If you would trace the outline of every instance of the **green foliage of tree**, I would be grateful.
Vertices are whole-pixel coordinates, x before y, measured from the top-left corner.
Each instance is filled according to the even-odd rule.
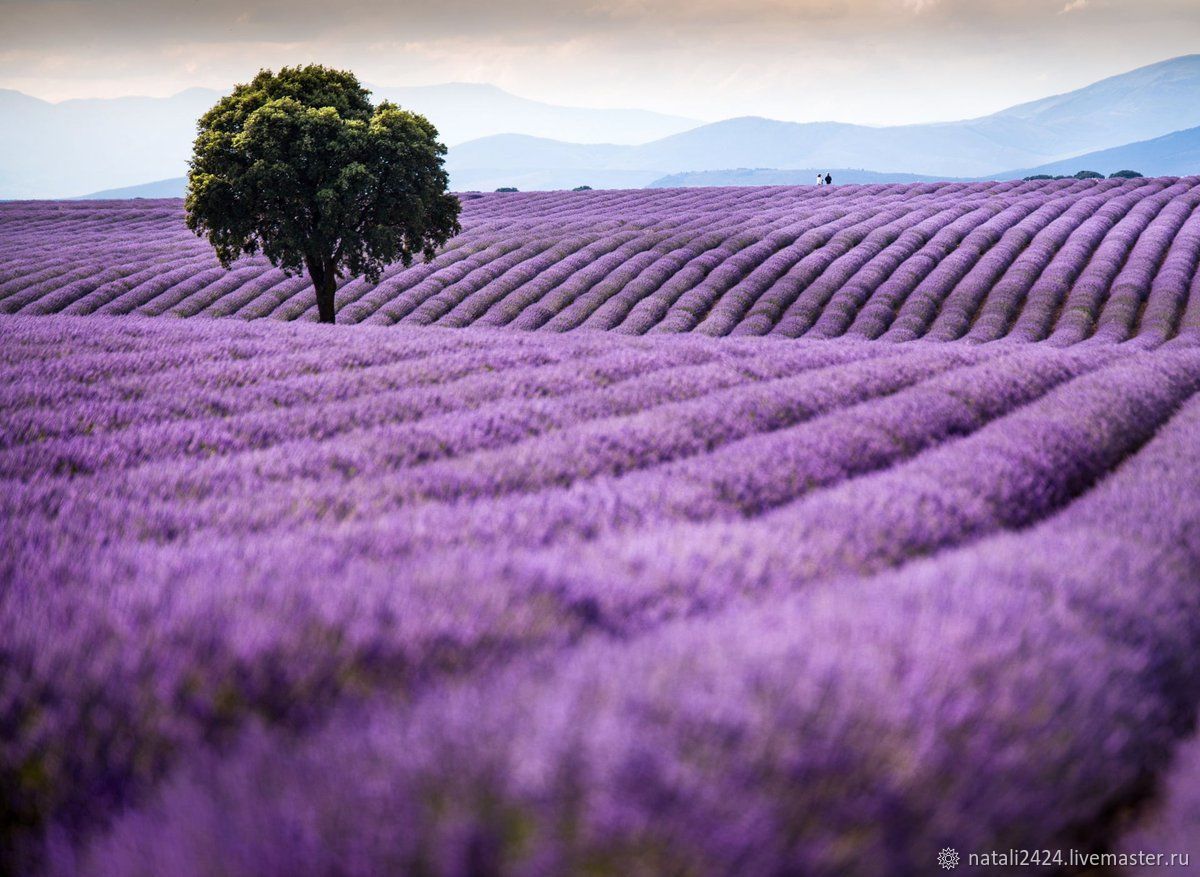
[[[334,295],[339,277],[362,276],[377,283],[385,266],[398,260],[408,267],[417,253],[430,260],[439,246],[460,231],[458,198],[450,194],[437,129],[425,118],[385,101],[374,107],[353,73],[313,65],[260,72],[249,84],[239,85],[200,119],[189,171],[185,205],[187,227],[209,240],[226,269],[241,255],[260,252],[290,275],[307,269],[315,287],[320,321],[335,321]]]
[[[500,193],[515,193],[519,191],[517,187],[500,187],[495,190],[495,192]]]
[[[1086,170],[1082,170],[1073,175],[1075,179],[1104,179],[1104,175],[1094,171]]]
[[[1109,175],[1109,179],[1133,179],[1142,178],[1144,174],[1131,170],[1120,170]]]

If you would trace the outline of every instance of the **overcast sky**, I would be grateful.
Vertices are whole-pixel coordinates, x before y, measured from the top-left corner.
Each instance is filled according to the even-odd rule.
[[[196,85],[223,89],[260,69],[311,60],[352,69],[366,82],[401,86],[453,81],[489,82],[530,98],[583,106],[648,108],[708,120],[750,114],[801,121],[826,120],[886,124],[972,117],[1180,54],[1200,52],[1200,0],[483,0],[43,0],[0,0],[0,85],[48,99],[138,94],[165,95]]]

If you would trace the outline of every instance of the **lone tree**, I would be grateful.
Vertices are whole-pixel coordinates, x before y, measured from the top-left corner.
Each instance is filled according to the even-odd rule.
[[[225,269],[242,254],[261,252],[289,275],[307,269],[315,288],[320,322],[335,323],[334,294],[339,277],[364,275],[376,283],[386,265],[399,260],[407,267],[418,252],[431,260],[437,247],[459,232],[460,202],[447,191],[448,179],[442,163],[446,150],[429,120],[385,101],[374,107],[354,74],[313,65],[261,72],[248,84],[239,85],[200,119],[189,171],[185,205],[187,227],[210,241]]]

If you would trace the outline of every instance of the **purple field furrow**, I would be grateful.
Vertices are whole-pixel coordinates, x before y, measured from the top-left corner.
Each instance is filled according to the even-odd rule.
[[[515,370],[516,395],[541,396],[543,388],[527,378],[521,367],[550,365],[560,360],[549,351],[516,351],[510,353],[450,354],[433,367],[424,359],[398,381],[405,389],[374,388],[357,399],[340,395],[337,402],[306,402],[302,398],[289,406],[247,411],[235,419],[218,403],[216,412],[198,407],[181,412],[187,419],[167,418],[164,426],[152,423],[115,427],[112,442],[101,434],[98,440],[85,431],[68,437],[17,436],[25,440],[0,452],[0,472],[5,477],[17,477],[37,471],[67,474],[88,473],[107,466],[127,467],[169,457],[202,457],[268,447],[298,433],[314,439],[368,426],[419,419],[424,416],[478,406],[504,392],[508,370]],[[607,377],[602,367],[596,381]]]
[[[845,283],[836,285],[821,308],[813,316],[812,336],[823,338],[836,337],[844,333],[856,314],[874,290],[882,284],[905,261],[927,244],[941,228],[971,212],[974,202],[943,209],[933,212],[932,208],[914,224],[905,223],[896,229],[877,235],[880,239],[864,257],[856,260],[855,271]]]
[[[561,433],[449,465],[448,474],[490,472],[489,481],[529,492],[542,483],[596,473],[599,467],[618,472],[628,459],[639,466],[674,453],[711,446],[717,437],[725,439],[756,428],[777,427],[788,418],[800,417],[834,397],[825,384],[830,372],[828,367],[807,380],[769,383],[744,395],[763,398],[775,407],[772,421],[764,404],[759,423],[740,424],[727,402],[669,405],[635,418],[612,418],[623,406],[631,413],[650,404],[669,402],[669,396],[694,395],[700,391],[687,369],[674,369],[679,380],[642,381],[565,399],[559,404],[530,403],[526,415],[519,406],[489,406],[465,416],[435,418],[388,434],[409,440],[411,451],[390,452],[382,465],[362,459],[362,439],[355,434],[351,448],[330,450],[306,463],[294,446],[279,449],[293,458],[283,472],[293,477],[272,486],[264,480],[270,471],[261,453],[247,459],[249,485],[256,502],[240,510],[228,483],[216,490],[199,479],[205,464],[178,466],[178,474],[165,479],[166,470],[139,469],[106,489],[103,484],[77,485],[47,481],[26,488],[14,486],[6,505],[12,515],[55,513],[73,495],[89,496],[86,511],[79,507],[77,538],[85,541],[103,519],[118,530],[135,527],[143,538],[160,540],[193,530],[199,521],[244,533],[271,525],[276,509],[289,509],[293,520],[359,517],[434,493],[477,491],[468,481],[444,479],[439,489],[437,463],[407,474],[388,475],[386,470],[405,463],[423,463],[466,450],[486,448],[559,426]],[[878,367],[852,368],[845,381],[878,376],[853,392],[865,395],[909,383],[930,367],[882,361]],[[366,490],[350,494],[331,492],[318,474],[322,458],[332,454],[333,470],[353,475]],[[705,410],[722,410],[722,419],[691,437],[678,421],[684,415],[701,424]],[[521,459],[535,459],[542,450],[550,454],[547,471],[523,480],[518,474]],[[793,384],[798,392],[810,387],[805,407],[786,396]],[[953,359],[927,357],[934,369],[945,368]],[[214,493],[217,498],[205,503],[202,514],[194,504]],[[591,445],[598,449],[591,457],[581,453]],[[731,398],[739,394],[724,391],[717,396]],[[586,418],[609,418],[589,425]],[[56,526],[67,529],[67,522],[60,517]],[[552,454],[557,447],[564,451],[557,460]],[[668,450],[667,439],[675,443],[674,452]],[[184,514],[181,501],[193,509]],[[137,497],[131,505],[123,497]]]
[[[939,849],[1185,852],[1199,835],[1197,729],[1200,689],[1200,176],[1181,178],[460,194],[463,230],[428,260],[340,282],[337,326],[317,325],[314,286],[256,256],[221,269],[208,244],[187,232],[178,200],[0,203],[0,872],[45,877],[363,875],[886,877],[934,872]]]
[[[305,405],[324,404],[330,399],[346,402],[380,394],[465,378],[485,371],[493,380],[499,372],[507,377],[527,377],[521,370],[553,369],[561,360],[536,353],[529,358],[508,362],[477,353],[457,358],[440,359],[438,373],[430,375],[427,362],[416,358],[368,366],[360,363],[354,370],[328,372],[330,357],[324,356],[293,375],[255,382],[217,383],[210,392],[194,393],[181,399],[179,382],[165,386],[126,385],[124,399],[97,399],[90,404],[75,394],[66,393],[36,411],[11,413],[0,435],[0,449],[60,438],[94,435],[128,428],[156,426],[165,421],[223,419],[268,409],[289,409]],[[570,355],[566,374],[573,375],[593,368],[592,357]],[[632,375],[651,364],[651,356],[645,353],[639,363],[636,354],[626,367]],[[553,395],[553,372],[547,372],[547,386],[525,391],[541,395]],[[597,380],[617,380],[621,374],[601,372]],[[196,385],[195,370],[181,380]]]
[[[559,541],[594,539],[607,532],[643,530],[674,520],[699,521],[757,515],[814,491],[897,463],[953,436],[964,435],[1019,405],[1027,404],[1059,383],[1113,360],[1113,354],[1096,351],[1075,356],[1022,355],[1028,365],[1018,370],[1008,358],[948,371],[924,370],[929,378],[911,387],[790,428],[742,439],[708,454],[615,477],[598,477],[578,486],[524,496],[489,497],[469,504],[423,504],[393,513],[383,513],[365,525],[338,528],[337,542],[356,557],[391,561],[410,555],[465,545],[494,544],[509,548],[541,547]],[[224,536],[246,545],[246,532],[265,528],[272,515],[257,516],[259,524],[231,504],[201,516],[209,526],[224,520]],[[80,518],[116,530],[143,510],[128,505],[111,514],[106,507],[87,506]],[[181,532],[187,530],[187,514],[177,514],[164,524]],[[268,563],[272,551],[266,537],[254,541],[263,561]],[[297,538],[312,545],[326,537],[315,527]],[[922,409],[941,416],[913,417]],[[211,534],[196,542],[202,552]],[[432,568],[439,570],[444,560],[434,559]],[[293,520],[303,515],[293,504]],[[154,536],[163,542],[163,529]]]
[[[910,298],[917,286],[932,283],[926,280],[947,255],[961,246],[967,246],[981,257],[969,269],[957,288],[988,291],[997,277],[1023,250],[1032,235],[1043,226],[1047,218],[1057,216],[1070,203],[1069,194],[1060,192],[1044,199],[1032,196],[1015,199],[1001,210],[985,205],[958,217],[937,230],[916,252],[911,254],[884,279],[866,292],[866,301],[857,313],[849,315],[853,320],[848,332],[851,336],[877,338],[890,330],[903,313],[902,325],[915,319],[928,320],[935,304],[927,292]]]
[[[627,601],[645,607],[650,592],[663,594],[667,605],[684,594],[708,607],[740,591],[776,594],[813,578],[868,574],[1004,528],[1024,527],[1071,499],[1148,437],[1200,383],[1200,358],[1190,355],[1172,363],[1114,366],[1078,380],[958,441],[951,441],[900,466],[814,495],[750,521],[692,524],[571,548],[572,563],[552,554],[538,562],[536,577],[550,588],[595,600],[602,615],[628,613]],[[1070,419],[1047,421],[1046,409],[1071,411]],[[719,592],[705,593],[704,582],[722,582]]]
[[[730,304],[739,313],[745,314],[730,330],[736,334],[766,334],[774,327],[787,307],[793,303],[807,285],[817,278],[839,253],[823,253],[820,248],[829,238],[829,234],[817,236],[810,235],[793,254],[785,270],[773,272],[767,284],[746,284],[750,289],[739,289],[729,304],[724,298],[714,306],[715,314],[711,334],[722,334],[720,316],[728,310]]]
[[[633,350],[582,365],[572,362],[568,368],[513,370],[509,382],[516,390],[503,401],[474,406],[466,413],[431,414],[412,423],[358,429],[315,447],[310,436],[286,440],[268,450],[231,452],[201,460],[141,462],[124,475],[116,474],[127,467],[122,456],[107,457],[103,447],[92,454],[111,461],[86,466],[94,475],[85,486],[78,472],[69,477],[41,478],[37,484],[14,486],[0,502],[11,516],[55,512],[74,495],[87,495],[90,504],[105,500],[104,510],[93,504],[87,514],[95,525],[100,514],[119,530],[132,523],[140,527],[147,538],[163,538],[148,530],[151,518],[175,532],[187,532],[190,524],[178,517],[179,503],[190,505],[212,497],[220,497],[207,524],[219,523],[236,492],[251,493],[260,512],[273,502],[268,492],[273,482],[286,487],[278,501],[296,516],[306,514],[285,491],[314,490],[334,470],[374,488],[394,491],[388,472],[478,450],[503,446],[556,430],[597,431],[584,425],[591,419],[622,425],[613,419],[746,383],[777,378],[779,373],[829,367],[828,352],[801,351],[778,362],[754,365],[720,361],[692,366],[660,356],[653,364]],[[134,500],[123,512],[107,502]],[[500,395],[495,381],[487,381],[488,395]],[[193,513],[189,515],[191,524],[205,519]],[[468,395],[466,386],[455,388],[458,395]],[[176,523],[166,524],[162,517],[169,515]],[[373,475],[384,480],[366,482]]]
[[[659,312],[668,303],[663,288],[669,281],[676,295],[686,287],[685,278],[694,282],[706,277],[708,272],[687,269],[712,260],[714,253],[725,247],[727,252],[736,254],[756,240],[744,234],[745,224],[739,229],[726,226],[714,230],[711,222],[703,229],[689,229],[686,235],[678,234],[655,241],[651,249],[639,249],[638,258],[616,262],[614,253],[611,266],[598,262],[587,271],[588,283],[579,285],[572,278],[555,290],[554,296],[536,303],[529,314],[523,313],[510,323],[515,328],[545,328],[550,331],[565,331],[584,324],[590,328],[611,329],[620,324],[637,303],[659,299]],[[787,220],[780,219],[769,225],[757,228],[758,234],[769,240],[782,236],[786,239],[788,231]],[[662,250],[678,243],[684,262],[662,256]]]
[[[1147,187],[1117,199],[1084,201],[1069,205],[1061,203],[1043,205],[1028,218],[1028,231],[1018,239],[998,241],[996,249],[1004,253],[1006,266],[993,284],[979,277],[966,276],[943,304],[931,328],[933,336],[945,341],[960,338],[970,330],[974,338],[989,340],[1004,336],[1016,315],[1026,312],[1025,303],[1038,295],[1055,296],[1056,301],[1061,300],[1063,290],[1084,266],[1090,253],[1108,231],[1112,223],[1102,224],[1106,216],[1118,217],[1136,203],[1151,196],[1154,189]],[[1089,224],[1096,224],[1095,233],[1088,239]]]

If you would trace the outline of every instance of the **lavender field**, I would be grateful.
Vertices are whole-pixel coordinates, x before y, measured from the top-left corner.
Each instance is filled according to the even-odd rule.
[[[1091,338],[1119,343],[1136,335],[1150,343],[1200,332],[1200,299],[1190,295],[1200,238],[1200,176],[1181,179],[1073,180],[966,184],[463,194],[463,230],[432,263],[392,268],[376,286],[360,279],[343,284],[338,293],[339,322],[390,325],[616,331],[624,334],[681,333],[887,340],[1049,340],[1057,346]],[[316,320],[315,295],[305,277],[288,278],[261,259],[246,259],[231,272],[220,269],[209,246],[186,231],[179,201],[29,202],[0,205],[0,313],[203,316]]]
[[[183,226],[178,201],[10,203],[0,213],[0,871],[54,875],[900,875],[938,873],[936,855],[979,853],[1010,848],[1200,854],[1200,274],[1200,178],[1053,182],[464,195],[463,232],[433,261],[340,288],[339,326],[318,326],[309,285],[250,259],[227,272]],[[1191,873],[1111,863],[1088,874]]]

